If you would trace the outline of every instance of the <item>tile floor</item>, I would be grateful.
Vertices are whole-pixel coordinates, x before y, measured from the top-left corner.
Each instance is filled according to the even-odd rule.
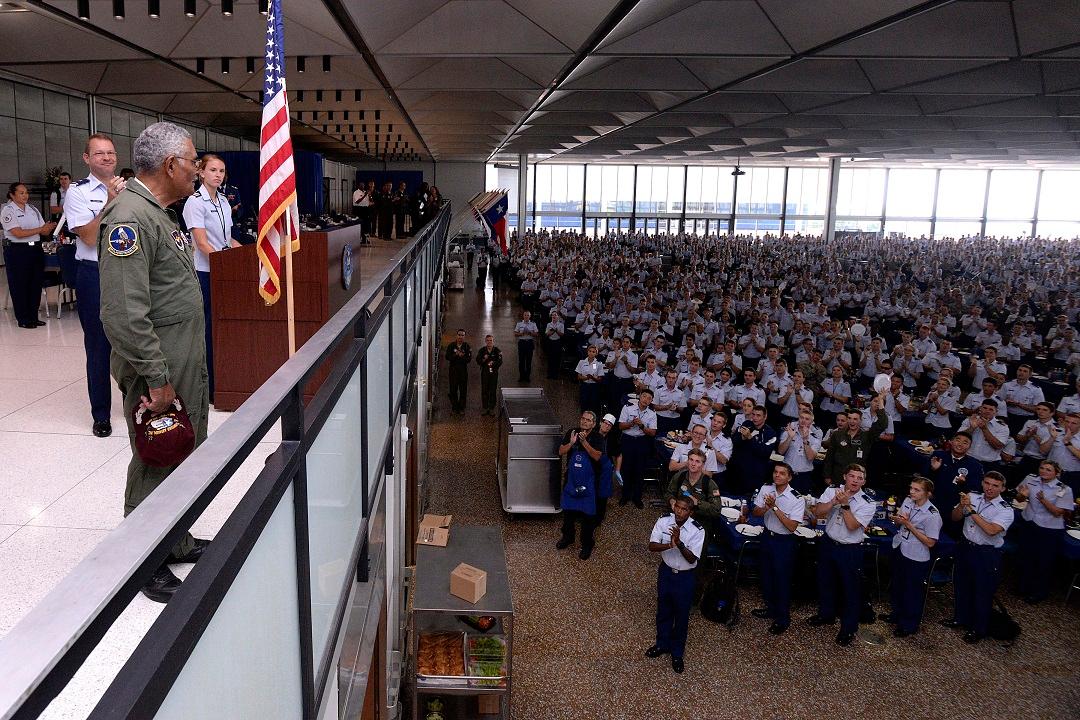
[[[34,330],[19,329],[9,307],[0,304],[0,572],[0,637],[7,633],[48,591],[121,521],[126,467],[131,453],[124,429],[119,392],[114,385],[112,416],[115,434],[103,440],[92,435],[85,379],[85,356],[77,313],[67,306],[58,320],[54,301],[45,327]],[[163,608],[138,594],[69,685],[42,717],[57,719],[84,718]],[[191,528],[198,537],[212,537],[253,481],[275,443],[275,428]],[[361,288],[402,248],[402,242],[379,242],[358,252],[357,277]],[[212,411],[208,422],[211,434],[227,420],[229,413]],[[7,296],[6,279],[0,271],[0,296]],[[173,567],[182,578],[191,566]]]

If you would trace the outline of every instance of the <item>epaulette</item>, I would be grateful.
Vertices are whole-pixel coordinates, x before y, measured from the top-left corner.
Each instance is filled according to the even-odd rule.
[[[872,489],[864,487],[861,491],[865,499],[872,501],[876,500],[876,493]]]
[[[789,488],[792,494],[795,498],[797,498],[801,497],[800,493],[793,488]]]
[[[692,518],[691,517],[690,521],[693,525],[695,527],[699,529],[704,529],[702,525],[696,520]]]
[[[74,186],[81,186],[89,183],[90,179],[88,178],[84,178],[74,183]]]
[[[202,198],[201,191],[201,187],[200,189],[195,191],[193,194],[194,197]]]

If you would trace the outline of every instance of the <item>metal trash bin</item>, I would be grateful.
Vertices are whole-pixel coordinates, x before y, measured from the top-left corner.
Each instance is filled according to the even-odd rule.
[[[503,509],[510,513],[552,514],[560,512],[562,463],[557,451],[563,432],[541,388],[501,388],[499,407],[499,439],[496,468]]]

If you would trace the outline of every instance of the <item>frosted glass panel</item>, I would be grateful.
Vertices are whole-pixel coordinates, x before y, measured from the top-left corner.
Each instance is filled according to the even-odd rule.
[[[367,404],[367,439],[369,480],[381,475],[381,453],[389,428],[389,415],[390,411],[389,394],[390,363],[389,358],[389,325],[388,318],[384,318],[366,353],[368,391],[365,400]]]
[[[353,573],[349,562],[364,515],[362,446],[361,439],[363,391],[359,367],[354,373],[307,454],[310,575],[312,606],[313,663],[318,667],[330,637],[331,621],[346,575]]]
[[[405,322],[406,300],[404,292],[399,293],[394,302],[392,315],[393,325],[392,355],[393,359],[393,384],[394,388],[391,398],[391,403],[395,403],[401,392],[404,382],[406,341],[405,336]]]
[[[993,170],[990,174],[990,187],[987,208],[987,217],[994,219],[1030,219],[1033,215],[1038,179],[1038,171],[1018,170]],[[1030,222],[1028,229],[1024,234],[1030,234]]]
[[[247,559],[155,716],[164,720],[189,720],[197,718],[297,718],[302,716],[302,704],[294,521],[293,516],[293,492],[290,486],[283,495]]]

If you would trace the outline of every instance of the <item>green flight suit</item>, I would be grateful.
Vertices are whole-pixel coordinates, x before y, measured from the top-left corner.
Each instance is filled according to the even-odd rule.
[[[135,451],[132,411],[150,390],[171,383],[177,395],[183,400],[196,434],[196,447],[206,439],[209,401],[202,297],[194,266],[192,250],[178,227],[174,213],[161,205],[145,185],[135,179],[101,212],[98,242],[101,295],[100,315],[104,330],[112,345],[111,372],[120,388],[133,456],[128,468],[125,496],[125,517],[175,469],[146,466]],[[194,546],[189,533],[173,549],[174,556],[182,556]]]
[[[872,446],[887,427],[888,418],[884,410],[878,410],[874,422],[868,430],[860,430],[853,438],[846,431],[842,434],[833,433],[823,464],[824,478],[834,484],[842,483],[845,470],[848,465],[857,463],[866,468]]]

